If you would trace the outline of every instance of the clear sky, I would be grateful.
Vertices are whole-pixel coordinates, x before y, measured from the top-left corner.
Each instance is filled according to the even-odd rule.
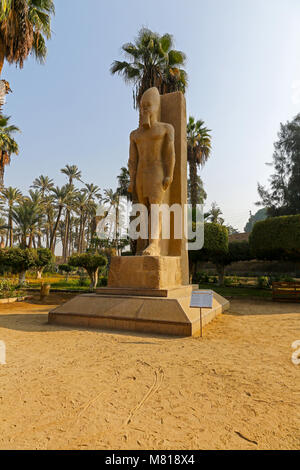
[[[189,75],[189,86],[186,97],[188,113],[204,120],[213,133],[213,154],[201,174],[208,194],[207,207],[215,200],[223,211],[226,222],[242,230],[247,221],[250,209],[256,212],[257,182],[266,183],[272,169],[264,164],[272,159],[273,147],[280,123],[293,118],[300,110],[300,94],[292,86],[300,86],[300,0],[175,0],[109,0],[56,0],[56,14],[53,24],[53,38],[50,42],[46,66],[40,66],[30,57],[22,71],[6,64],[1,77],[9,80],[14,93],[8,97],[5,111],[22,130],[19,140],[21,151],[6,171],[5,184],[20,187],[25,193],[35,177],[45,174],[55,179],[56,184],[61,185],[66,181],[59,171],[66,164],[77,164],[82,171],[84,181],[97,184],[102,189],[116,186],[116,180],[120,167],[126,165],[128,158],[129,132],[137,126],[138,117],[132,106],[132,90],[119,77],[110,76],[109,68],[113,60],[121,58],[121,45],[134,39],[140,27],[145,26],[161,34],[167,32],[174,35],[176,48],[184,51],[188,58],[186,69]]]

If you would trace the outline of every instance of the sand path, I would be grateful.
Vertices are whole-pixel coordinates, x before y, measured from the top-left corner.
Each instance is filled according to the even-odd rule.
[[[47,313],[53,306],[30,302],[0,307],[0,340],[5,341],[7,349],[7,365],[0,365],[0,449],[257,449],[300,449],[300,367],[291,363],[292,343],[300,338],[300,305],[255,301],[233,301],[229,312],[219,317],[206,328],[204,339],[183,339],[75,329],[47,325]],[[50,303],[57,304],[61,299],[54,297]]]

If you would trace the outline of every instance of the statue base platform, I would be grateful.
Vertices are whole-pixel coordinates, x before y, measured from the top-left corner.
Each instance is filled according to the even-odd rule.
[[[182,285],[181,272],[181,258],[174,256],[134,256],[128,257],[118,256],[112,258],[108,278],[108,287],[121,288],[126,287],[130,288],[163,289]]]
[[[200,331],[200,310],[190,308],[191,293],[198,286],[179,286],[168,289],[126,288],[116,288],[110,287],[98,289],[96,294],[84,294],[77,297],[53,310],[49,314],[49,323],[59,325],[97,329],[116,330],[122,330],[145,333],[150,333],[174,336],[197,336]],[[218,294],[214,293],[212,309],[202,309],[203,327],[213,320],[217,315],[222,313],[229,308],[229,302]]]

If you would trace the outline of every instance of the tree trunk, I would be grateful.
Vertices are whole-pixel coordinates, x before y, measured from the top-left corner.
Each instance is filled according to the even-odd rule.
[[[189,162],[190,178],[190,193],[192,208],[195,209],[197,204],[198,196],[197,192],[198,188],[197,181],[197,164],[195,158],[192,157]]]
[[[92,289],[96,289],[98,283],[99,269],[98,267],[96,271],[91,271],[88,273],[91,280],[90,288]]]
[[[65,229],[63,243],[63,262],[65,263],[67,259],[68,244],[69,236],[69,226],[70,214],[69,210],[66,211],[65,222]]]
[[[225,268],[225,266],[223,265],[216,265],[216,267],[218,275],[219,280],[218,284],[219,286],[223,286],[224,284]]]
[[[9,246],[12,247],[13,245],[13,226],[11,213],[9,213],[9,225],[8,223],[9,227]]]
[[[3,154],[1,151],[0,156],[0,191],[4,186],[4,177],[5,167],[4,163]]]
[[[62,211],[62,206],[60,206],[56,222],[54,227],[53,230],[51,237],[50,244],[50,249],[54,255],[55,248],[55,245],[54,240],[55,242],[57,228],[59,223]]]
[[[42,275],[43,271],[44,268],[40,269],[37,271],[37,279],[42,279]]]
[[[1,39],[0,40],[0,78],[1,76],[4,64],[5,58],[5,48],[3,43]]]
[[[19,284],[21,285],[25,284],[26,280],[26,271],[21,271],[23,272],[19,273]]]

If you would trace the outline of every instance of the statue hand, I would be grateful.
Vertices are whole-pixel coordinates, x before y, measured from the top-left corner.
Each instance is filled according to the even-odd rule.
[[[172,183],[173,179],[170,177],[166,177],[163,182],[163,188],[165,191],[169,188]]]

